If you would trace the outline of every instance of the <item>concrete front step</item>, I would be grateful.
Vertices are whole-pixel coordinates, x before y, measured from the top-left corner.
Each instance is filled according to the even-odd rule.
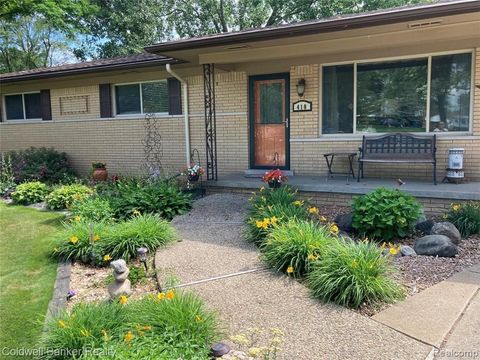
[[[439,348],[445,339],[480,288],[480,273],[468,270],[457,274],[448,279],[425,290],[418,294],[375,315],[373,319],[394,329],[410,336],[423,342]]]

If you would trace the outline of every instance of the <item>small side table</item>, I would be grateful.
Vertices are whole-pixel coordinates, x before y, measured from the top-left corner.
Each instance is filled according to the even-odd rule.
[[[334,175],[346,175],[347,177],[347,182],[348,182],[350,178],[350,174],[354,179],[355,177],[353,166],[353,162],[358,153],[354,152],[331,152],[333,153],[322,154],[325,158],[327,164],[328,170],[328,174],[327,179],[329,178],[333,178]],[[333,172],[332,169],[333,164],[335,156],[336,157],[341,157],[348,158],[349,166],[348,172],[343,173],[339,172]]]

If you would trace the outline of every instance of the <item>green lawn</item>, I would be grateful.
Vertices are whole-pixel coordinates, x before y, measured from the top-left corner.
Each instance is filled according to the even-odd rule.
[[[48,257],[53,248],[52,235],[58,230],[62,216],[57,213],[45,212],[19,206],[9,206],[0,201],[0,349],[7,348],[33,348],[42,330],[42,324],[53,289],[56,273],[57,264]],[[16,357],[6,357],[11,360]]]

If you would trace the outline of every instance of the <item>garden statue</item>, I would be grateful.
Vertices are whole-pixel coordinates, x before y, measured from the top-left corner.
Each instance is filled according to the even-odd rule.
[[[124,259],[120,259],[111,262],[110,265],[113,269],[113,276],[115,280],[108,287],[108,291],[111,299],[115,299],[122,295],[131,295],[131,283],[128,278],[129,270]]]

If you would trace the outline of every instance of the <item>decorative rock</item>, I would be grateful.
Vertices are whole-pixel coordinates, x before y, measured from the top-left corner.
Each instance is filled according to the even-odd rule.
[[[216,357],[217,358],[227,354],[230,352],[230,348],[227,344],[221,343],[216,343],[212,345],[211,350],[212,356]]]
[[[417,255],[415,251],[412,247],[405,245],[401,245],[400,250],[401,255],[404,256],[415,256]]]
[[[459,252],[456,246],[447,236],[441,235],[427,235],[416,240],[414,248],[415,252],[419,255],[423,255],[445,257],[453,257]]]
[[[353,216],[352,212],[344,214],[340,214],[335,217],[334,222],[338,225],[339,229],[345,232],[350,233],[354,232],[354,229],[352,225],[353,220]]]
[[[129,269],[128,268],[126,265],[126,264],[125,260],[121,259],[117,259],[119,260],[112,261],[110,264],[110,265],[114,270],[114,272],[118,273],[122,273]]]
[[[461,239],[461,235],[457,228],[456,229],[455,225],[449,222],[440,222],[434,224],[431,230],[431,234],[434,235],[443,235],[448,237],[453,243],[457,245],[460,243]]]
[[[113,269],[113,276],[115,281],[111,283],[108,287],[108,291],[111,299],[115,299],[122,295],[127,295],[127,296],[131,294],[131,283],[128,278],[129,270],[124,259],[120,259],[111,262],[110,265]]]
[[[418,221],[415,225],[415,229],[424,233],[425,234],[430,234],[431,230],[435,223],[433,220],[425,220],[421,221]]]

